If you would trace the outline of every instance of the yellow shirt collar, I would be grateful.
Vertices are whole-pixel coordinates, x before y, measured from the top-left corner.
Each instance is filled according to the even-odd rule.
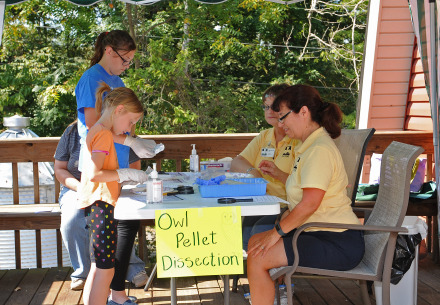
[[[315,141],[318,137],[319,138],[324,135],[328,135],[327,131],[323,128],[325,127],[320,127],[312,133],[309,136],[302,144],[299,144],[295,147],[294,152],[295,150],[295,155],[300,154],[307,150]]]

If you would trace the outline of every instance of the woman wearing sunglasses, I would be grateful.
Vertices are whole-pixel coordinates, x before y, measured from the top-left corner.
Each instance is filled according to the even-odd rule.
[[[296,85],[288,88],[277,97],[271,107],[279,116],[279,125],[290,138],[303,142],[295,148],[295,161],[291,172],[285,181],[289,210],[284,213],[274,229],[254,235],[249,241],[248,252],[247,271],[253,305],[266,305],[273,304],[275,295],[274,285],[269,274],[269,269],[293,264],[294,258],[292,243],[292,238],[296,228],[306,223],[315,222],[357,224],[361,223],[353,212],[346,190],[348,180],[340,153],[333,140],[341,134],[342,112],[336,104],[323,102],[316,88],[304,85]],[[355,230],[343,230],[327,228],[311,228],[300,234],[297,242],[299,254],[299,266],[338,270],[347,270],[356,266],[363,257],[364,245],[362,232]],[[260,168],[264,174],[274,166],[271,161],[264,161]]]
[[[263,93],[262,100],[262,107],[266,121],[272,128],[261,131],[259,135],[252,140],[247,146],[231,163],[231,172],[241,172],[251,174],[256,178],[262,177],[268,181],[267,190],[267,194],[286,199],[285,185],[284,182],[291,170],[294,158],[293,151],[298,142],[297,140],[287,137],[283,129],[278,126],[278,114],[270,108],[275,98],[284,90],[290,86],[286,84],[278,84],[270,87]],[[270,215],[268,216],[246,216],[243,222],[243,249],[247,250],[249,238],[253,235],[260,232],[271,230],[274,226],[278,215]],[[263,160],[268,160],[273,161],[275,165],[270,175],[263,173],[258,169]]]

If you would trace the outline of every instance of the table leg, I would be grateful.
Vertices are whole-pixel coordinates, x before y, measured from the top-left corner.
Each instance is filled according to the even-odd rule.
[[[176,283],[176,278],[170,278],[170,282],[171,298],[171,305],[177,305],[177,293],[176,288],[177,290]]]
[[[229,305],[230,295],[229,279],[229,275],[224,275],[224,305]]]
[[[156,275],[157,269],[157,262],[154,266],[154,267],[144,288],[144,291],[147,291],[149,288],[153,280]]]

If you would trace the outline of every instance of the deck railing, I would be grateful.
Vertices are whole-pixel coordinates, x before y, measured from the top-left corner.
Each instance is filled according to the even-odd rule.
[[[206,134],[141,136],[165,144],[165,150],[154,158],[157,162],[160,170],[162,160],[168,159],[177,161],[175,171],[182,171],[182,161],[189,158],[191,150],[191,144],[196,144],[197,152],[201,159],[212,158],[234,157],[241,152],[256,135],[255,133],[244,133],[240,134]],[[34,196],[34,204],[40,204],[40,192],[38,168],[38,162],[53,162],[53,158],[59,138],[54,136],[45,138],[13,139],[0,139],[0,163],[12,163],[13,197],[11,204],[19,205],[18,168],[18,162],[32,162],[33,166]],[[373,153],[382,153],[393,140],[423,147],[427,156],[427,179],[432,179],[432,169],[433,151],[432,132],[404,131],[395,131],[387,132],[377,130],[367,148],[367,156]],[[40,231],[41,227],[34,222],[30,221],[27,225],[21,224],[15,228],[36,229],[36,237],[37,267],[41,267],[41,238]],[[21,269],[20,252],[20,236],[19,229],[15,230],[16,268]],[[61,251],[61,240],[58,228],[57,233],[58,265],[62,266]],[[0,230],[11,230],[10,223],[5,221],[0,214]],[[140,257],[144,257],[144,235],[142,234],[140,240]],[[60,184],[55,178],[55,203],[57,203]]]

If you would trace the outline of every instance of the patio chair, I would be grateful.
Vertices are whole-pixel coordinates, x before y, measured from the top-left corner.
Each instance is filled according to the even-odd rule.
[[[366,281],[373,281],[382,282],[382,296],[376,296],[381,297],[384,305],[390,305],[390,284],[391,268],[397,236],[399,232],[407,232],[406,228],[401,227],[407,209],[411,171],[415,159],[424,150],[419,147],[393,141],[384,152],[381,167],[380,185],[378,197],[370,216],[364,225],[353,225],[330,223],[308,223],[298,228],[293,237],[293,246],[295,258],[293,266],[288,266],[270,269],[271,278],[275,280],[284,275],[289,305],[292,305],[291,277],[295,273],[309,274],[356,280],[360,280],[363,300],[364,304],[370,304],[367,288]],[[365,246],[365,254],[359,265],[352,270],[338,271],[298,266],[299,260],[296,242],[299,235],[305,229],[311,227],[328,227],[364,230]]]
[[[352,201],[352,206],[354,205],[356,197],[356,193],[358,185],[366,150],[368,144],[375,131],[374,127],[369,129],[343,129],[341,135],[337,138],[334,141],[339,151],[340,151],[348,178],[347,194]]]

